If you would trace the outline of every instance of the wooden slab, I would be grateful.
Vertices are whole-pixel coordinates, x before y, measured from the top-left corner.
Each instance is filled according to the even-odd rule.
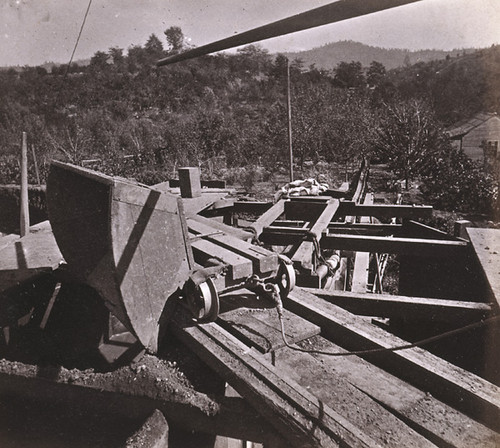
[[[386,350],[379,353],[363,355],[363,357],[427,392],[481,422],[498,431],[500,427],[500,388],[493,384],[440,358],[421,348],[412,348],[399,351]],[[362,350],[376,348],[385,349],[407,344],[407,342],[379,328],[362,318],[357,316],[296,287],[284,302],[286,308],[322,327],[322,331],[328,338],[350,350]]]
[[[178,338],[192,350],[206,363],[221,376],[261,414],[292,447],[308,448],[317,447],[336,447],[341,446],[374,448],[383,446],[374,440],[362,429],[351,422],[338,412],[323,403],[303,386],[290,379],[283,376],[278,369],[268,363],[259,355],[215,323],[196,325],[191,320],[177,314],[169,327],[174,334]]]
[[[328,378],[343,379],[360,391],[372,398],[414,430],[438,446],[465,448],[473,447],[494,448],[500,445],[500,435],[462,413],[383,370],[356,356],[338,356],[334,357],[322,354],[302,355],[312,357],[318,362],[308,365],[304,362],[295,361],[299,356],[288,348],[279,351],[275,356],[276,367],[292,366],[291,374],[298,369],[297,363],[302,366],[304,376],[309,369],[312,377],[316,370]],[[387,441],[389,446],[404,446],[412,440],[411,435],[407,438],[407,429],[395,424],[393,428],[387,428]],[[322,337],[316,337],[311,340],[312,346],[326,352],[347,353],[344,349]],[[379,424],[383,429],[389,420],[381,418],[374,422],[369,420],[365,424],[371,428],[375,422],[375,432]],[[310,388],[321,387],[317,394],[322,393],[321,382],[317,387],[317,380],[310,382]],[[355,406],[348,406],[345,411],[348,416]],[[364,410],[369,416],[370,410],[364,406]],[[402,434],[393,434],[396,428]],[[324,387],[325,391],[333,388]]]
[[[467,232],[473,248],[490,289],[491,300],[498,306],[500,306],[500,229],[489,229],[467,228]]]
[[[340,375],[330,366],[339,360],[331,357],[328,361],[328,356],[316,358],[308,354],[286,348],[274,354],[273,363],[282,375],[301,384],[306,386],[308,390],[320,399],[322,403],[335,409],[347,419],[359,427],[363,428],[375,441],[384,446],[403,448],[408,447],[430,448],[435,446],[432,442],[411,428],[404,422],[400,420],[382,405],[374,400],[350,382],[347,376]],[[308,349],[311,345],[302,345]]]
[[[51,272],[64,263],[64,259],[58,247],[51,229],[50,224],[47,220],[43,225],[38,226],[38,230],[31,233],[22,238],[11,238],[7,236],[8,240],[7,244],[3,246],[0,252],[0,291],[16,286],[22,283],[33,279],[44,272]]]
[[[250,346],[254,347],[262,353],[277,350],[285,345],[282,338],[279,320],[275,308],[266,308],[269,304],[264,300],[260,300],[253,294],[240,294],[222,297],[222,312],[219,316],[220,325]],[[287,310],[284,310],[285,333],[289,343],[299,342],[320,333],[320,327],[306,320]]]

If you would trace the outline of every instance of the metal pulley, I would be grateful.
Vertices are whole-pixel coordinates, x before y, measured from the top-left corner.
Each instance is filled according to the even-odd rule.
[[[189,279],[184,286],[183,291],[184,304],[190,311],[194,319],[200,322],[212,322],[216,320],[219,313],[220,305],[218,293],[215,285],[210,275],[212,269],[208,268],[194,273]]]
[[[276,282],[280,291],[280,295],[282,299],[286,298],[288,295],[294,288],[296,284],[296,274],[294,269],[293,264],[290,259],[280,254],[279,259],[279,266],[278,271],[276,277]]]

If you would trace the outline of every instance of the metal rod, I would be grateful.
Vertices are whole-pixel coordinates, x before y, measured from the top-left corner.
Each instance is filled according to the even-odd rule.
[[[289,164],[290,182],[293,182],[294,178],[293,165],[293,155],[292,132],[292,122],[291,103],[291,99],[290,76],[290,63],[287,57],[287,99],[288,133],[289,155]]]
[[[22,135],[21,154],[21,175],[20,198],[20,236],[22,237],[29,233],[29,214],[28,191],[28,180],[27,157],[27,133],[23,131]]]
[[[157,66],[162,66],[243,45],[283,35],[361,16],[419,1],[422,0],[341,0],[274,22],[206,45],[161,59],[157,62]]]

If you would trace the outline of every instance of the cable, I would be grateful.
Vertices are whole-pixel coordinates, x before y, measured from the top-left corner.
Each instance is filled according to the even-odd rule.
[[[66,78],[75,53],[84,28],[89,11],[93,0],[89,0],[88,6],[83,19],[77,39],[71,55],[70,60],[66,68],[66,70],[63,79],[65,79]]]
[[[420,340],[416,342],[394,347],[371,349],[347,352],[339,353],[329,352],[318,350],[308,350],[293,346],[288,343],[285,333],[282,311],[282,306],[277,305],[277,309],[278,317],[280,322],[282,339],[285,345],[292,350],[299,351],[304,353],[325,355],[332,356],[341,356],[362,355],[386,352],[393,352],[417,347],[432,342],[479,327],[491,322],[500,320],[500,315],[495,316],[463,327]]]

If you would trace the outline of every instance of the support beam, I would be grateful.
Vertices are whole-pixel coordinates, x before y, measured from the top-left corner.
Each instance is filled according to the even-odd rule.
[[[325,229],[327,228],[329,223],[331,222],[339,207],[339,201],[336,199],[330,199],[327,203],[320,215],[309,231],[309,234],[315,238],[319,242]],[[306,241],[305,240],[291,256],[292,262],[303,269],[312,270],[314,269],[313,257],[314,249],[314,242]]]
[[[259,238],[262,232],[263,228],[272,224],[276,220],[284,213],[286,200],[281,199],[270,208],[263,213],[254,223],[249,226],[255,233],[255,237]]]
[[[417,256],[437,258],[448,257],[465,257],[469,249],[467,242],[449,240],[451,241],[425,239],[407,238],[397,238],[357,235],[335,234],[330,234],[323,237],[321,241],[322,248],[352,251],[358,251],[384,253],[406,254]]]
[[[424,320],[435,322],[450,322],[463,321],[474,322],[485,318],[492,313],[492,306],[486,303],[428,298],[412,297],[397,295],[362,293],[343,291],[327,291],[323,289],[302,288],[306,291],[316,295],[357,315],[372,316],[388,318]]]
[[[468,235],[473,249],[488,285],[490,299],[498,309],[500,305],[500,229],[482,229],[470,227],[466,229]]]
[[[420,348],[413,348],[399,351],[387,350],[379,353],[363,355],[362,357],[418,387],[473,418],[497,431],[500,431],[500,387],[499,387]],[[362,318],[354,315],[345,310],[296,287],[284,302],[286,308],[322,327],[322,332],[327,338],[349,350],[386,349],[407,344],[407,342],[379,328]]]
[[[400,205],[387,205],[383,204],[367,205],[361,205],[348,201],[342,201],[339,210],[339,215],[346,216],[371,216],[379,218],[404,218],[413,219],[428,218],[432,217],[433,208],[430,206]]]

